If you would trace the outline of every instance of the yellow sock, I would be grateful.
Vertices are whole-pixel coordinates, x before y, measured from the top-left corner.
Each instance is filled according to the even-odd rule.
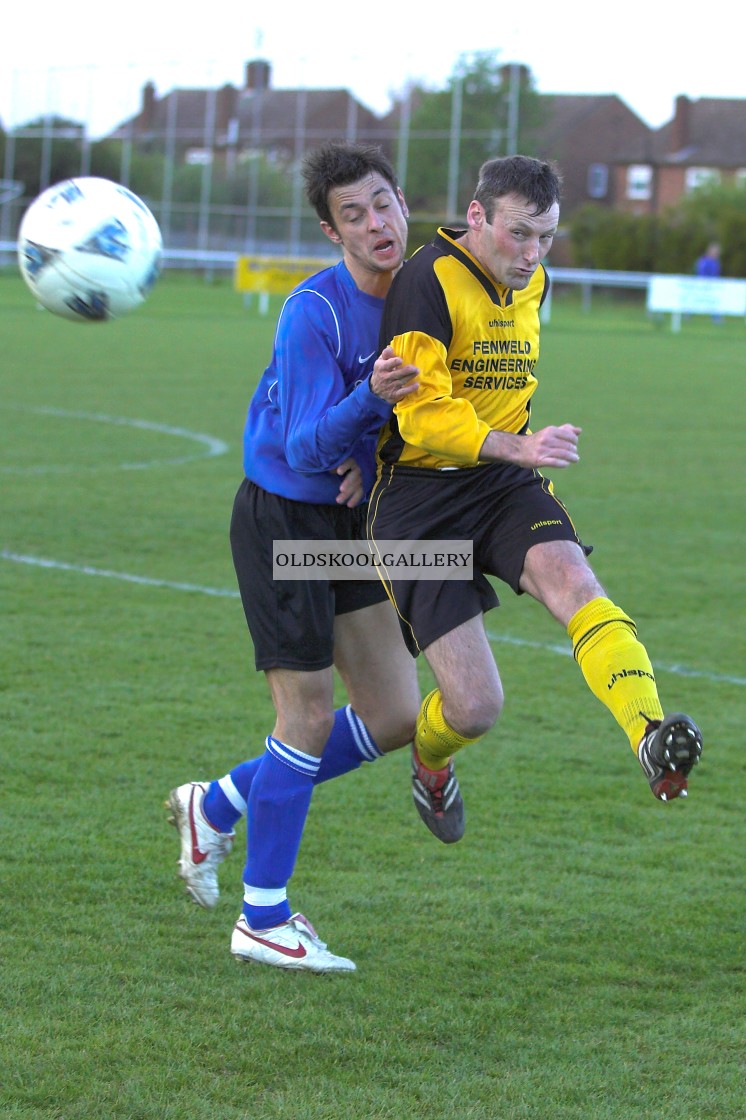
[[[635,752],[649,720],[663,718],[652,666],[644,646],[637,640],[634,621],[606,598],[596,598],[578,611],[569,622],[567,630],[573,644],[573,653],[592,692],[611,712],[628,737],[632,748]]]
[[[474,739],[465,738],[452,729],[443,716],[442,693],[436,688],[424,698],[416,721],[415,746],[420,760],[427,769],[440,770],[446,766],[451,756],[468,744],[477,741],[481,736]]]

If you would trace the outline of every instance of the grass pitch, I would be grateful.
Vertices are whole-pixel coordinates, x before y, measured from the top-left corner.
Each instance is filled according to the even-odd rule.
[[[744,323],[688,320],[679,334],[647,318],[641,303],[595,304],[589,316],[559,293],[544,333],[533,425],[570,421],[582,425],[581,463],[555,477],[610,595],[634,617],[656,667],[665,708],[689,711],[703,728],[706,749],[687,803],[656,804],[622,733],[584,685],[559,628],[539,606],[502,589],[502,606],[487,618],[508,699],[500,726],[458,760],[468,819],[465,841],[448,849],[430,838],[412,809],[405,752],[317,789],[290,895],[335,951],[357,960],[352,977],[295,975],[234,963],[227,947],[240,906],[243,833],[222,873],[223,901],[209,914],[189,904],[175,875],[178,844],[161,802],[183,780],[215,776],[259,750],[272,721],[264,680],[255,674],[226,539],[231,503],[241,475],[240,442],[246,403],[269,353],[275,320],[244,307],[229,286],[168,273],[143,308],[116,324],[75,325],[39,311],[16,276],[0,275],[0,587],[3,641],[0,648],[1,860],[0,1114],[8,1120],[254,1120],[740,1120],[744,1115],[744,775],[743,476]]]

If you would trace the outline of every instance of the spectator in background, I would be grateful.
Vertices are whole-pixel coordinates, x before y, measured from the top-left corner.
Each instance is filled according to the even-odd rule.
[[[697,276],[707,278],[715,278],[721,276],[720,246],[718,242],[713,242],[708,245],[705,251],[697,260],[695,266],[695,272]]]
[[[720,245],[716,242],[711,242],[707,247],[703,254],[698,258],[695,264],[695,272],[698,277],[709,279],[718,278],[721,274]],[[712,321],[719,324],[723,318],[718,314],[712,314]]]

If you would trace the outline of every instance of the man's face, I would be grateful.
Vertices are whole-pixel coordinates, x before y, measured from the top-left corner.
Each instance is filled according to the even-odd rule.
[[[329,239],[342,246],[346,264],[359,284],[364,276],[375,279],[386,273],[393,275],[404,260],[407,238],[407,209],[401,191],[395,191],[387,181],[377,173],[372,173],[356,183],[331,189],[328,201],[334,224],[320,223]]]
[[[559,206],[556,202],[547,212],[536,214],[533,207],[522,196],[512,193],[499,198],[495,205],[492,222],[488,224],[484,209],[478,201],[471,201],[467,215],[469,230],[461,242],[497,282],[512,289],[521,290],[527,286],[536,269],[551,247],[559,218]]]

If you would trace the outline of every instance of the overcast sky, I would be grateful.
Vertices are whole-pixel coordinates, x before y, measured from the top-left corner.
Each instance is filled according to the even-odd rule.
[[[351,0],[325,0],[315,5],[305,0],[217,0],[207,5],[175,5],[143,0],[108,5],[86,0],[67,6],[56,0],[39,0],[28,10],[14,4],[7,15],[0,83],[0,121],[8,128],[50,112],[88,123],[92,136],[102,135],[139,110],[141,85],[152,79],[160,96],[172,89],[242,84],[245,62],[259,56],[271,62],[274,88],[346,88],[372,110],[383,113],[411,80],[443,89],[460,54],[493,49],[501,63],[518,62],[528,65],[540,93],[618,94],[649,126],[659,127],[673,116],[675,96],[746,98],[746,69],[740,28],[735,25],[732,4],[713,0],[703,8],[665,4],[660,0],[628,0],[614,9],[582,0],[533,0],[528,4],[507,6],[481,0],[446,7],[417,0],[361,5]]]

